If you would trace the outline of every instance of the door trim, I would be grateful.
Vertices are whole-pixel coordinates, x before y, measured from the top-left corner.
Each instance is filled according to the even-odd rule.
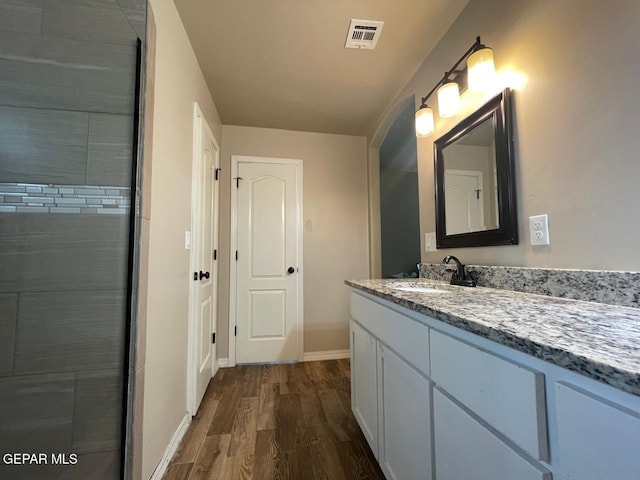
[[[196,346],[198,341],[196,324],[197,294],[196,284],[193,280],[191,274],[200,269],[197,264],[196,251],[192,244],[190,248],[189,292],[188,337],[187,392],[187,411],[191,416],[195,416],[197,412],[196,397],[196,372],[198,364]],[[197,207],[199,203],[199,179],[196,173],[200,171],[200,165],[203,159],[201,154],[202,130],[207,128],[216,149],[214,161],[214,168],[219,168],[220,154],[219,144],[197,102],[194,102],[193,115],[194,128],[193,137],[191,208],[191,239],[198,239]],[[215,249],[219,249],[219,232],[217,226],[219,215],[219,186],[215,190],[215,203],[212,220],[214,231],[216,235],[211,239]],[[212,294],[215,300],[215,308],[212,313],[213,317],[212,331],[216,332],[218,296],[217,287]],[[218,279],[218,263],[213,261],[211,274]],[[212,375],[215,375],[217,365],[215,355],[212,355]]]
[[[298,363],[304,360],[304,335],[303,300],[304,296],[303,287],[303,277],[304,273],[303,262],[303,217],[302,213],[303,205],[303,161],[298,159],[288,159],[280,158],[231,155],[231,173],[230,177],[231,197],[231,218],[229,259],[230,271],[229,298],[228,345],[228,367],[236,366],[236,344],[234,332],[234,328],[237,324],[236,302],[237,298],[236,282],[237,278],[237,266],[235,255],[237,248],[237,190],[235,183],[238,176],[238,164],[243,163],[260,163],[287,164],[296,166],[296,187],[297,195],[296,199],[298,226],[296,233],[298,273],[296,277],[298,296],[296,316],[297,356]]]

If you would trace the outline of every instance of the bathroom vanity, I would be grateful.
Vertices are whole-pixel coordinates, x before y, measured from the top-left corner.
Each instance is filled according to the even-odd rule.
[[[489,288],[465,288],[434,281],[363,280],[345,282],[352,288],[350,321],[352,410],[387,479],[472,480],[527,480],[531,479],[640,480],[640,309],[600,304]]]

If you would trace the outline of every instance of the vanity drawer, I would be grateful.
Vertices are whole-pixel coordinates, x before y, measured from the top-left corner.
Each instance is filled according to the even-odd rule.
[[[362,296],[351,292],[351,316],[376,337],[424,374],[429,376],[429,331],[428,327],[408,317],[396,312]]]
[[[555,397],[557,414],[560,467],[561,474],[556,477],[563,479],[596,480],[603,479],[629,480],[640,478],[640,411],[634,411],[568,383],[560,382],[555,384]]]
[[[548,461],[549,457],[548,447],[544,381],[544,374],[484,351],[432,329],[430,339],[431,361],[431,376],[435,383],[498,431],[513,441],[537,459]]]
[[[433,395],[434,415],[435,466],[437,480],[460,480],[464,479],[483,480],[552,480],[551,472],[541,465],[517,452],[475,419],[470,414],[435,388]]]

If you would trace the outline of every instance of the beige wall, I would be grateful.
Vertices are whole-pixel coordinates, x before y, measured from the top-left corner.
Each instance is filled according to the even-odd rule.
[[[494,50],[497,70],[509,68],[524,74],[529,79],[526,88],[514,94],[516,170],[520,245],[510,246],[453,249],[421,254],[424,262],[439,262],[446,254],[456,254],[467,264],[542,266],[565,268],[622,269],[640,270],[640,257],[637,253],[640,224],[637,220],[640,201],[638,193],[640,137],[635,118],[640,110],[640,97],[637,93],[640,64],[637,60],[640,43],[637,27],[640,16],[640,1],[620,0],[612,3],[595,0],[472,0],[397,99],[396,104],[415,94],[417,103],[472,43],[477,35]],[[466,97],[466,111],[446,124],[436,119],[437,131],[430,137],[417,140],[420,179],[421,243],[425,232],[435,232],[432,142],[481,103],[481,99]],[[531,247],[528,240],[528,216],[549,213],[551,246]],[[377,147],[397,108],[394,103],[388,114],[371,128],[372,148]]]
[[[149,249],[146,358],[144,392],[142,479],[149,478],[165,451],[172,437],[186,413],[187,329],[188,321],[189,251],[184,249],[184,232],[190,229],[193,102],[197,100],[217,139],[221,140],[221,127],[219,117],[173,2],[169,0],[151,0],[157,28],[155,87],[155,110],[153,120],[153,165]]]
[[[348,327],[349,310],[347,289],[342,282],[347,278],[368,278],[368,249],[366,139],[361,137],[299,132],[261,128],[230,126],[223,126],[221,158],[222,175],[220,210],[220,272],[218,336],[220,340],[219,357],[228,356],[228,330],[229,294],[228,284],[230,240],[229,236],[231,180],[229,175],[231,155],[242,155],[299,159],[303,160],[303,197],[304,313],[304,352],[311,352],[349,348]]]

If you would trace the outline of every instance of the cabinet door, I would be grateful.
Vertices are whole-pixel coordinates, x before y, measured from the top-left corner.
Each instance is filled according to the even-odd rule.
[[[482,425],[466,411],[452,401],[437,389],[434,389],[433,399],[434,405],[434,431],[436,476],[438,480],[460,480],[464,479],[483,480],[550,480],[552,475],[546,469],[513,450],[503,441]]]
[[[351,335],[351,390],[352,410],[376,458],[378,454],[378,405],[377,358],[376,339],[351,319],[350,325]]]
[[[380,379],[380,421],[380,444],[379,463],[387,478],[397,480],[432,480],[431,410],[430,393],[430,382],[389,349],[379,343],[378,348]]]
[[[567,384],[559,383],[555,387],[556,397],[559,447],[560,479],[599,480],[603,479],[632,480],[640,479],[640,415]]]

